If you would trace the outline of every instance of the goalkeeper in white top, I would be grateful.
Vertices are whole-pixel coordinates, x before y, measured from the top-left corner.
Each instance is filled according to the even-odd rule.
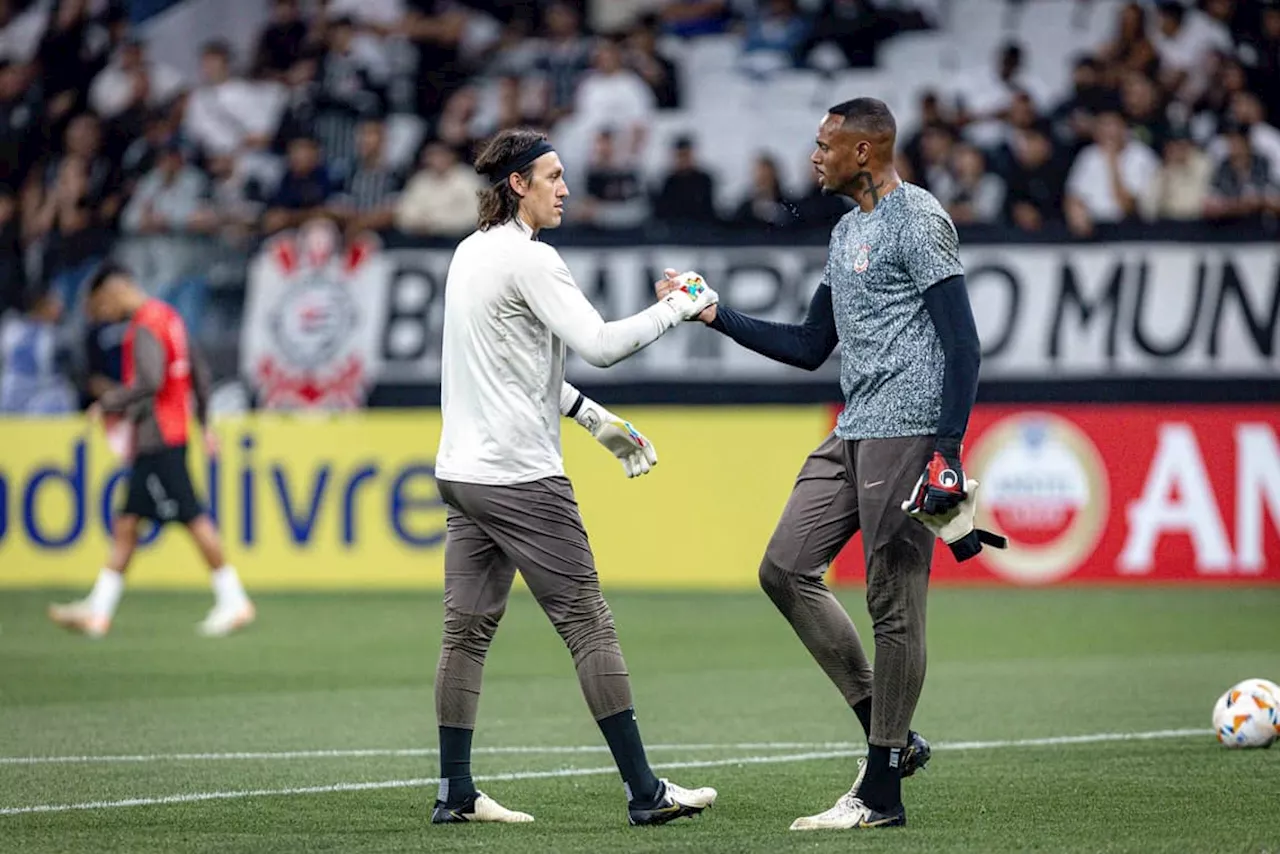
[[[509,810],[476,789],[471,774],[471,747],[483,665],[517,569],[569,648],[585,698],[617,764],[627,795],[630,824],[659,824],[701,812],[716,800],[714,788],[685,789],[655,776],[648,763],[636,720],[629,679],[610,611],[601,594],[593,557],[561,456],[559,419],[571,416],[619,459],[628,478],[645,474],[659,461],[652,444],[628,423],[564,382],[567,348],[595,366],[606,367],[628,357],[716,302],[718,296],[695,274],[684,274],[665,297],[638,314],[606,324],[580,290],[556,249],[535,239],[540,229],[559,226],[567,193],[561,162],[544,135],[525,129],[500,132],[479,156],[476,168],[492,182],[481,195],[479,229],[460,243],[451,262],[446,284],[442,364],[442,433],[435,471],[447,512],[444,637],[434,690],[440,741],[440,788],[432,823],[533,821],[529,814]]]

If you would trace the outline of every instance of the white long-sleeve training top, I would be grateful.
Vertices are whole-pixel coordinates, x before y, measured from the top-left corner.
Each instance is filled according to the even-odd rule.
[[[457,246],[446,280],[442,359],[442,429],[435,474],[441,480],[490,485],[524,483],[564,473],[559,426],[561,413],[577,396],[564,382],[566,345],[593,366],[606,367],[644,348],[682,320],[676,310],[662,301],[626,319],[606,323],[577,286],[559,253],[550,245],[536,241],[529,226],[518,220],[469,235]]]

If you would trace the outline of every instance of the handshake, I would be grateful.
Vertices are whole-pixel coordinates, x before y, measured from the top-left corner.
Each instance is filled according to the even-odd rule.
[[[688,320],[699,319],[709,324],[715,317],[715,307],[718,301],[718,295],[700,274],[693,272],[678,273],[672,268],[664,269],[664,278],[654,284],[657,299],[672,308],[680,320]]]

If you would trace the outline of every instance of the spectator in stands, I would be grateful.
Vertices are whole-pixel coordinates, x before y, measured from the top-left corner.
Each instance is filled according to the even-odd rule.
[[[596,129],[605,125],[613,127],[617,134],[620,148],[628,156],[638,156],[647,138],[648,125],[656,105],[653,93],[645,82],[635,73],[624,66],[621,45],[613,39],[601,39],[595,48],[592,68],[582,79],[577,92],[575,112]]]
[[[102,119],[111,120],[128,111],[134,110],[140,113],[167,105],[183,88],[182,76],[176,69],[147,58],[144,43],[136,37],[125,38],[116,56],[94,79],[89,91],[89,104]]]
[[[62,304],[55,293],[45,292],[32,299],[23,314],[11,314],[0,320],[0,364],[4,365],[0,378],[0,415],[56,415],[74,412],[77,408],[74,390],[58,370],[57,325],[62,313]]]
[[[1192,114],[1191,124],[1199,138],[1204,139],[1215,135],[1217,130],[1230,122],[1230,106],[1236,94],[1248,90],[1248,78],[1241,63],[1233,57],[1219,52],[1211,52],[1213,66],[1208,85],[1190,107]]]
[[[460,154],[467,163],[473,162],[483,137],[476,126],[479,103],[478,92],[474,86],[466,86],[453,93],[435,123],[434,136]]]
[[[950,168],[938,185],[931,190],[948,212],[956,225],[993,224],[999,221],[1004,211],[1006,188],[1004,182],[998,175],[987,171],[985,157],[977,147],[969,144],[960,144],[952,151]]]
[[[1119,85],[1115,75],[1128,71],[1136,71],[1150,75],[1154,74],[1159,66],[1159,58],[1154,44],[1148,36],[1145,10],[1139,2],[1129,2],[1119,11],[1114,37],[1098,51],[1098,57],[1104,84],[1111,88]]]
[[[349,237],[364,231],[381,231],[392,227],[400,193],[405,183],[399,172],[388,165],[386,155],[386,128],[381,119],[366,119],[357,126],[355,144],[357,159],[353,168],[347,170],[342,186],[335,197],[330,200],[330,210],[339,223],[346,226]]]
[[[649,216],[649,202],[634,160],[617,150],[615,133],[606,127],[597,132],[585,176],[586,198],[575,205],[577,218],[589,225],[604,229],[619,229],[639,227]]]
[[[1029,232],[1038,232],[1047,224],[1061,220],[1063,171],[1057,158],[1050,138],[1043,129],[1033,128],[1018,135],[1010,144],[1010,162],[1005,176],[1006,188],[1006,214],[1009,221],[1018,229]]]
[[[545,114],[550,125],[572,112],[578,85],[590,65],[590,47],[582,31],[580,18],[576,9],[564,2],[554,2],[547,7],[544,16],[544,43],[535,66],[545,79]]]
[[[29,72],[26,66],[0,59],[0,186],[11,191],[22,186],[37,154],[41,121],[41,107],[38,88],[28,86]]]
[[[120,174],[122,190],[126,197],[131,196],[137,183],[154,168],[162,151],[178,134],[177,109],[171,108],[149,112],[144,120],[141,133],[127,145],[120,158]]]
[[[920,93],[919,110],[919,123],[914,132],[907,136],[899,149],[910,164],[911,175],[918,175],[922,172],[922,141],[926,128],[937,125],[949,125],[951,121],[948,115],[944,112],[940,98],[935,90],[927,89]]]
[[[746,26],[742,48],[742,68],[750,74],[767,74],[782,68],[796,67],[803,60],[802,50],[808,41],[810,25],[800,13],[794,0],[761,0],[756,5],[755,11],[747,17]]]
[[[662,20],[668,33],[679,37],[686,38],[723,33],[729,28],[732,18],[729,0],[668,0],[661,7]]]
[[[502,130],[520,127],[546,128],[542,97],[527,98],[529,91],[525,79],[518,75],[502,75],[497,79],[494,92],[494,109],[477,115],[476,122],[481,136],[487,138]]]
[[[732,225],[751,230],[773,230],[792,226],[797,220],[795,205],[787,198],[783,189],[776,161],[769,154],[759,154],[754,162],[752,186],[731,218]]]
[[[302,16],[299,0],[272,0],[269,23],[259,36],[252,69],[255,75],[283,81],[287,73],[303,53],[308,34],[308,27]]]
[[[934,193],[938,187],[945,185],[950,167],[952,150],[955,142],[953,133],[947,125],[935,124],[925,127],[921,135],[920,146],[920,160],[913,170],[917,183]]]
[[[414,90],[417,94],[417,113],[428,120],[434,119],[452,94],[465,82],[467,75],[460,54],[460,45],[469,21],[469,13],[446,0],[404,0],[409,12],[396,29],[413,42],[417,49],[416,76]]]
[[[343,16],[330,21],[327,32],[327,50],[320,59],[317,75],[315,135],[331,164],[345,167],[354,160],[355,129],[362,119],[383,117],[387,106],[385,86],[367,60],[355,49],[354,42],[356,32],[354,19]]]
[[[462,236],[475,228],[478,215],[478,193],[483,187],[483,181],[472,169],[459,161],[456,149],[440,140],[432,140],[424,146],[420,157],[421,169],[410,180],[398,203],[395,214],[395,227],[410,234],[455,237]]]
[[[656,219],[665,224],[714,225],[720,222],[714,201],[714,182],[712,176],[699,166],[694,141],[691,136],[681,136],[674,141],[672,149],[672,166],[653,202],[653,211]]]
[[[1045,101],[1046,91],[1044,84],[1024,70],[1023,48],[1017,43],[1008,43],[1002,48],[994,71],[983,71],[966,77],[959,97],[960,119],[964,135],[969,141],[984,147],[991,147],[998,144],[1004,133],[1002,122],[1006,120],[1014,97],[1025,91],[1037,105]]]
[[[308,219],[323,215],[333,189],[330,174],[325,164],[319,143],[314,138],[300,137],[289,142],[287,150],[287,170],[269,204],[263,219],[264,230],[269,234],[288,228],[296,228]]]
[[[833,44],[841,51],[849,68],[872,68],[876,66],[879,45],[898,31],[892,18],[885,10],[878,9],[870,0],[824,0],[814,19],[814,24],[807,43],[800,52],[804,56],[820,44]]]
[[[1197,10],[1188,8],[1176,0],[1162,0],[1157,5],[1156,26],[1152,29],[1151,38],[1160,61],[1160,80],[1167,92],[1192,97],[1200,91],[1206,82],[1204,71],[1209,52],[1214,49],[1229,53],[1233,46],[1229,30],[1219,22]]]
[[[640,19],[630,31],[627,40],[626,65],[641,77],[653,92],[657,108],[661,110],[677,109],[681,103],[679,72],[674,63],[659,52],[658,37],[661,30],[661,23],[658,15],[647,15]]]
[[[134,235],[159,235],[209,231],[213,224],[212,213],[203,206],[207,191],[207,180],[200,170],[188,164],[182,146],[175,140],[167,143],[163,149],[156,165],[141,181],[124,209],[120,222],[123,233]]]
[[[22,65],[33,62],[36,58],[41,40],[47,27],[49,11],[45,4],[34,4],[20,0],[0,0],[0,60]]]
[[[1204,218],[1212,170],[1210,160],[1194,143],[1186,133],[1176,131],[1166,138],[1163,149],[1163,161],[1159,171],[1143,196],[1140,205],[1143,218],[1149,221],[1194,221]]]
[[[1265,157],[1255,151],[1244,128],[1232,127],[1223,136],[1227,153],[1224,161],[1217,167],[1211,182],[1205,213],[1210,220],[1257,221],[1266,213],[1280,211],[1280,200],[1277,196],[1277,187],[1271,176],[1271,166]]]
[[[1074,66],[1072,78],[1072,92],[1052,110],[1050,119],[1053,124],[1055,141],[1068,148],[1073,154],[1090,142],[1093,136],[1093,121],[1098,114],[1112,107],[1115,102],[1115,93],[1105,85],[1100,64],[1093,57],[1084,57],[1077,60]]]
[[[1261,99],[1252,92],[1240,92],[1232,100],[1229,114],[1230,126],[1241,129],[1247,136],[1252,150],[1264,157],[1272,169],[1272,180],[1280,184],[1280,130],[1266,122]],[[1215,140],[1210,146],[1210,155],[1220,160],[1226,155],[1227,147],[1223,141]]]
[[[283,76],[283,82],[285,87],[281,115],[277,125],[271,149],[280,155],[287,149],[288,142],[301,136],[316,136],[320,91],[318,80],[319,60],[315,55],[301,55],[293,62]]]
[[[1067,179],[1064,209],[1068,226],[1076,236],[1091,236],[1097,223],[1117,223],[1137,214],[1137,201],[1146,190],[1159,167],[1159,160],[1149,147],[1131,139],[1128,128],[1119,112],[1109,111],[1100,115],[1095,122],[1095,142],[1084,149],[1077,155]]]
[[[29,239],[43,241],[44,275],[52,284],[64,305],[74,306],[82,283],[108,250],[121,202],[114,165],[102,154],[102,133],[98,120],[89,113],[72,118],[65,133],[65,152],[59,157],[51,158],[44,169],[31,175],[28,181],[23,207],[27,215],[27,235]]]
[[[1259,13],[1259,26],[1246,35],[1247,52],[1254,60],[1251,72],[1253,91],[1260,93],[1265,100],[1265,109],[1269,116],[1280,116],[1280,3],[1268,2]]]
[[[232,74],[232,53],[229,45],[221,41],[211,41],[202,48],[200,65],[203,83],[191,92],[185,110],[183,128],[186,135],[199,149],[204,156],[231,155],[236,156],[265,149],[270,143],[278,122],[280,106],[278,92],[269,85],[250,81]]]
[[[18,199],[10,188],[0,182],[0,315],[13,308],[22,308],[27,285],[21,218],[19,211]]]
[[[86,95],[91,81],[106,63],[110,40],[104,24],[118,12],[109,5],[101,15],[93,15],[86,0],[58,0],[39,47],[40,81],[47,107],[47,118],[55,136],[64,126],[66,118],[82,111],[88,106]]]
[[[1162,150],[1171,129],[1166,114],[1163,95],[1149,77],[1135,72],[1129,72],[1123,79],[1121,86],[1122,111],[1134,139],[1156,151]]]

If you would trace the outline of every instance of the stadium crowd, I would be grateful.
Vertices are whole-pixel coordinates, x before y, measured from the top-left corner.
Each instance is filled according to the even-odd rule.
[[[944,0],[542,0],[270,0],[270,18],[248,52],[216,39],[199,45],[198,81],[154,59],[119,0],[0,0],[0,313],[9,312],[0,336],[0,411],[62,409],[70,395],[32,402],[30,377],[51,361],[53,335],[92,268],[108,255],[124,255],[149,290],[171,300],[193,322],[200,318],[212,246],[248,248],[262,236],[322,215],[346,227],[452,239],[473,227],[479,179],[469,165],[479,141],[501,128],[525,124],[552,130],[572,114],[600,116],[571,213],[573,227],[598,230],[638,228],[652,222],[744,230],[826,229],[847,208],[813,189],[797,197],[786,192],[775,157],[762,150],[753,163],[717,165],[751,171],[748,192],[728,209],[717,202],[716,179],[693,132],[673,140],[667,173],[653,182],[638,166],[655,113],[680,109],[693,82],[682,73],[683,47],[706,35],[738,34],[744,75],[809,65],[819,47],[834,48],[848,68],[874,68],[881,45],[901,32],[929,29],[964,5]],[[900,173],[936,193],[959,225],[997,224],[1031,233],[1056,224],[1083,238],[1107,222],[1206,220],[1266,223],[1280,215],[1280,110],[1280,0],[1129,3],[1121,8],[1110,41],[1074,62],[1071,92],[1048,93],[1026,69],[1023,46],[1008,42],[987,77],[956,92],[923,92],[918,126],[900,128]],[[405,116],[421,130],[402,145]]]

